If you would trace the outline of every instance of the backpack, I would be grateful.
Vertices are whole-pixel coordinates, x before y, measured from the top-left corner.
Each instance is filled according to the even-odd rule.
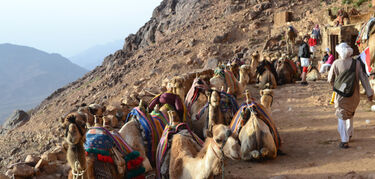
[[[352,63],[349,69],[338,75],[338,76],[335,80],[333,90],[338,94],[344,97],[350,97],[353,95],[355,86],[356,74],[356,60],[352,60]]]

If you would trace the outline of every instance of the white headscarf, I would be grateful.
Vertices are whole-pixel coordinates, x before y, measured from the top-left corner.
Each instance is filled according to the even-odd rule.
[[[346,43],[339,43],[341,44],[337,45],[335,49],[336,49],[336,51],[339,55],[341,59],[346,59],[352,56],[353,52],[353,49]]]

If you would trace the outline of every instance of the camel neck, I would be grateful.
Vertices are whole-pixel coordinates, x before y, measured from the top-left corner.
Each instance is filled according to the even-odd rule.
[[[218,175],[220,172],[221,160],[223,156],[222,157],[222,153],[214,144],[213,139],[211,139],[209,144],[208,145],[206,153],[202,161],[205,165],[206,166],[204,169],[204,177],[202,178],[207,178],[213,174],[214,175]],[[214,151],[215,150],[217,151]]]

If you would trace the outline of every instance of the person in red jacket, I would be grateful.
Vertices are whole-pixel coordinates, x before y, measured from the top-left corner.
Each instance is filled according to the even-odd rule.
[[[316,46],[317,44],[317,40],[314,34],[312,34],[308,42],[310,49],[311,54],[312,52],[312,56],[311,58],[313,59],[315,55]]]

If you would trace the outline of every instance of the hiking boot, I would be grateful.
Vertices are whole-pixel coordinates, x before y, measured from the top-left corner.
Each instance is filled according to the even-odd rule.
[[[339,146],[340,148],[345,149],[349,148],[349,146],[348,142],[341,142]]]
[[[305,86],[308,85],[308,82],[301,82],[301,85]]]

